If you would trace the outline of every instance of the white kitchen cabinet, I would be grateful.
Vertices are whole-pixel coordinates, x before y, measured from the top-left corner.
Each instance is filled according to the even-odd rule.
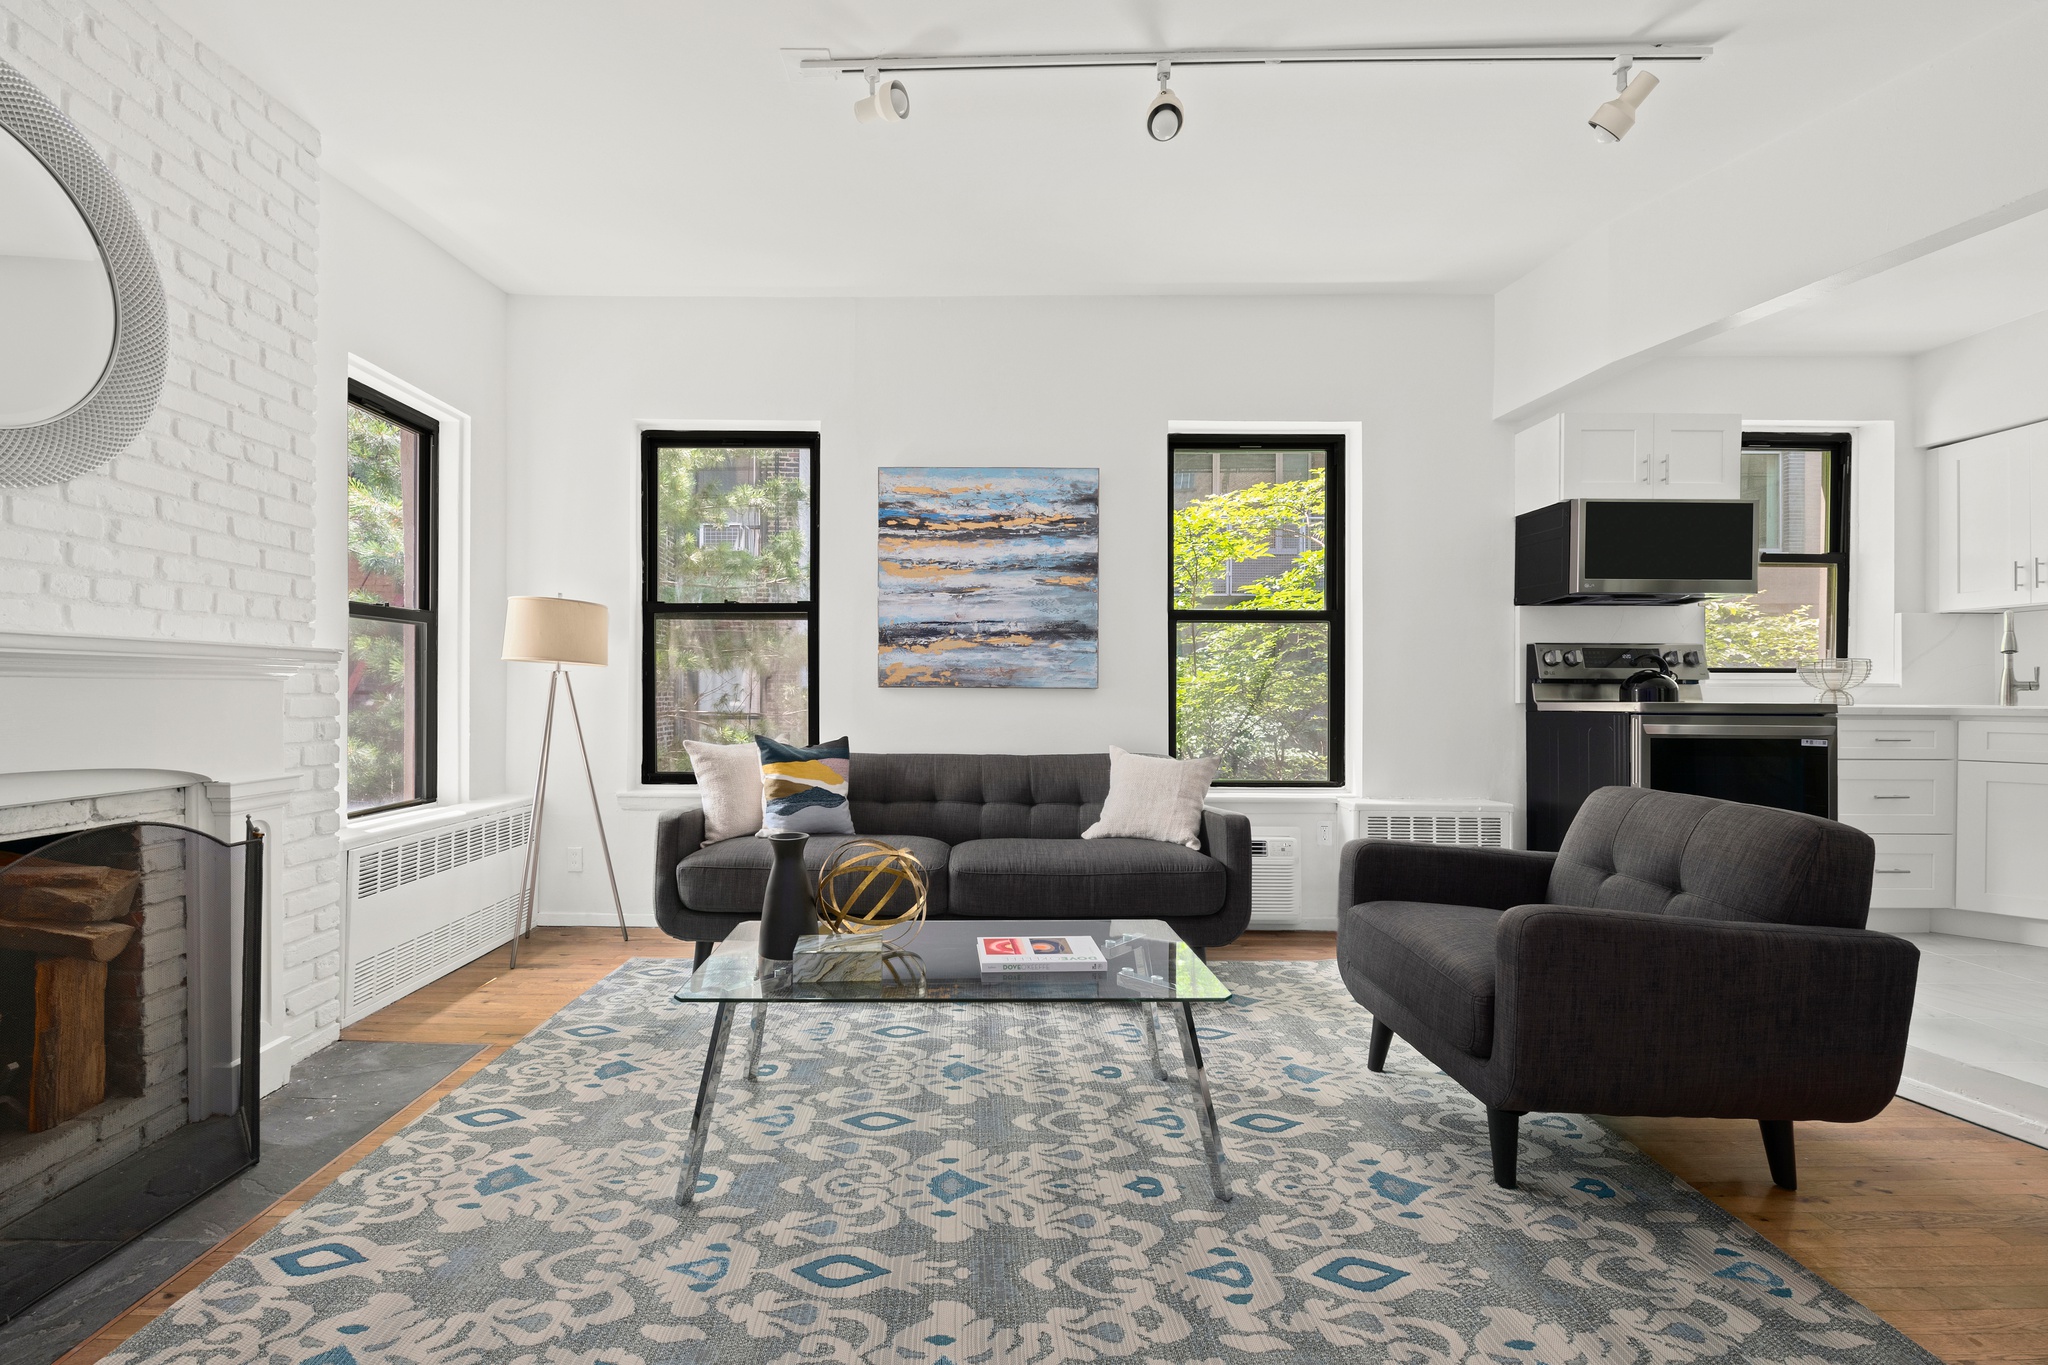
[[[2048,763],[2048,712],[2033,714],[2015,708],[2010,718],[1963,720],[1959,726],[1958,756],[1965,760]]]
[[[1947,834],[1873,834],[1876,847],[1871,903],[1874,908],[1926,909],[1947,908],[1954,904],[1955,878],[1955,837]]]
[[[1659,414],[1654,418],[1651,474],[1654,496],[1693,499],[1730,499],[1740,497],[1742,428],[1740,416],[1716,414]]]
[[[1741,417],[1733,414],[1608,414],[1561,413],[1516,435],[1516,514],[1575,498],[1645,498],[1732,499],[1740,496]]]
[[[1957,757],[1957,721],[1948,717],[1916,718],[1867,718],[1845,715],[1838,718],[1837,754],[1839,759],[1940,760]]]
[[[2048,424],[2037,424],[1950,445],[1939,450],[1937,517],[1938,611],[1983,611],[2048,604]]]
[[[1954,764],[1916,760],[1854,760],[1838,760],[1837,783],[1837,808],[1839,821],[1874,834],[1943,834],[1955,831],[1956,777]]]
[[[2048,920],[2048,763],[1965,761],[1957,763],[1956,904],[1959,908]]]

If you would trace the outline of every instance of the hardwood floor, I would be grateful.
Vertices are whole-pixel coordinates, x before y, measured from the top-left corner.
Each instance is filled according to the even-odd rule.
[[[1899,1099],[1877,1119],[1863,1125],[1799,1125],[1800,1191],[1788,1193],[1770,1185],[1756,1124],[1732,1120],[1605,1119],[1669,1170],[1951,1364],[2048,1365],[2048,1152]],[[692,948],[647,928],[623,944],[613,930],[544,927],[522,946],[520,970],[508,974],[502,950],[452,973],[343,1032],[349,1039],[484,1043],[479,1056],[64,1358],[64,1365],[96,1361],[409,1122],[629,956],[687,956]],[[1309,960],[1333,956],[1334,934],[1253,933],[1211,956],[1215,960]]]

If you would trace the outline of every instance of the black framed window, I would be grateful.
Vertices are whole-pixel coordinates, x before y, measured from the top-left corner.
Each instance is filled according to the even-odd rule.
[[[351,816],[435,801],[437,623],[435,505],[438,423],[420,412],[351,380],[348,390],[348,570],[349,604],[345,723],[348,811]]]
[[[649,431],[643,434],[642,777],[648,783],[695,782],[683,741],[744,742],[757,733],[800,745],[818,742],[812,689],[817,670],[818,435],[814,432]]]
[[[1344,628],[1342,593],[1344,439],[1339,436],[1170,436],[1169,553],[1170,745],[1175,756],[1218,758],[1220,785],[1335,786],[1343,783]]]
[[[1713,670],[1727,672],[1790,672],[1802,663],[1849,655],[1850,437],[1847,433],[1757,433],[1744,434],[1740,496],[1758,503],[1762,530],[1757,594],[1707,599],[1704,609],[1707,663]]]

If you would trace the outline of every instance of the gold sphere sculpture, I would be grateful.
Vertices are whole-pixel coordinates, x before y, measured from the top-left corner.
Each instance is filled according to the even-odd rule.
[[[862,935],[925,919],[928,909],[927,879],[922,865],[911,851],[871,838],[851,838],[828,854],[819,872],[817,903],[821,927],[829,934]]]

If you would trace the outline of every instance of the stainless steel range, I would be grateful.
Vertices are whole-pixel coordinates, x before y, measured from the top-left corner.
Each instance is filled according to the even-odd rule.
[[[1700,694],[1709,674],[1697,644],[1634,645],[1557,643],[1528,645],[1527,730],[1528,846],[1538,850],[1555,850],[1586,796],[1603,785],[1633,785],[1790,809],[1833,818],[1835,811],[1835,706],[1821,702],[1708,702]]]

